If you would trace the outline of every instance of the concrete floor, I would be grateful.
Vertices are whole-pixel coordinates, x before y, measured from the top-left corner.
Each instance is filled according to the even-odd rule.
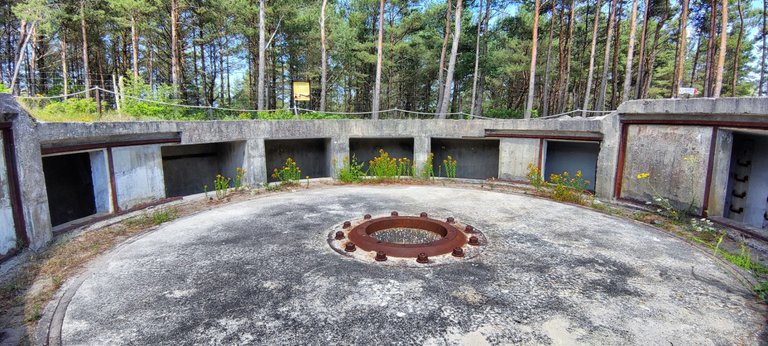
[[[177,220],[124,246],[95,263],[80,286],[67,285],[72,296],[60,331],[64,345],[125,344],[411,344],[437,345],[448,344],[759,344],[765,323],[764,312],[747,290],[705,253],[652,228],[572,206],[523,196],[452,188],[416,186],[354,186],[287,193],[236,204]],[[325,241],[332,226],[367,213],[387,214],[392,210],[415,215],[424,210],[437,219],[452,216],[483,231],[489,242],[478,257],[445,265],[416,268],[382,266],[345,257],[333,251]]]

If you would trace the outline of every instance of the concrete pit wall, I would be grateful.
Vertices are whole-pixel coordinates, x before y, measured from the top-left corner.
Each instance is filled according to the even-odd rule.
[[[431,143],[431,147],[433,155],[433,162],[434,174],[437,176],[446,176],[446,169],[443,162],[449,156],[457,161],[456,174],[456,178],[482,179],[499,178],[500,144],[500,140],[494,139],[454,139],[432,138]]]
[[[354,156],[358,163],[363,163],[363,170],[367,170],[369,166],[369,162],[380,155],[379,150],[383,150],[388,153],[390,158],[396,158],[398,159],[405,158],[413,162],[414,154],[414,138],[349,138],[349,160],[351,161]]]
[[[220,174],[232,179],[230,185],[234,184],[237,168],[243,168],[245,142],[231,142],[229,143],[216,143],[193,145],[165,146],[161,148],[165,193],[166,197],[172,197],[185,196],[204,192],[206,189],[213,192],[215,177]]]
[[[165,187],[163,177],[162,158],[160,145],[145,145],[114,148],[112,150],[114,169],[114,173],[118,205],[123,210],[144,204],[148,204],[156,201],[165,198]]]
[[[554,141],[545,141],[546,146],[543,167],[544,178],[549,182],[551,174],[562,174],[567,171],[572,178],[576,176],[577,171],[582,171],[582,179],[589,182],[588,189],[594,192],[596,187],[596,179],[598,159],[600,151],[600,143],[596,142]]]
[[[504,180],[521,181],[528,182],[528,166],[531,164],[537,167],[539,159],[539,154],[540,140],[536,138],[503,138],[500,140],[499,173],[499,178]]]
[[[308,176],[312,178],[327,177],[331,177],[331,140],[326,138],[314,138],[310,139],[266,140],[265,141],[265,154],[266,170],[269,182],[279,181],[272,176],[275,169],[280,169],[284,166],[287,159],[292,157],[301,171],[301,178]]]
[[[0,134],[0,258],[6,255],[12,250],[16,248],[17,242],[15,231],[15,226],[13,218],[13,212],[11,202],[9,178],[7,169],[4,143],[1,131]]]
[[[243,182],[254,186],[266,182],[273,169],[281,167],[288,156],[294,158],[302,169],[303,176],[319,177],[330,176],[350,153],[360,151],[356,138],[387,144],[393,138],[411,138],[413,165],[422,168],[430,152],[440,155],[445,142],[471,154],[475,139],[491,138],[499,130],[516,132],[518,136],[499,136],[497,160],[491,160],[491,148],[477,158],[450,153],[459,161],[459,177],[485,177],[496,169],[498,178],[525,181],[529,163],[547,169],[547,141],[596,136],[601,139],[594,180],[597,197],[609,199],[614,197],[641,201],[650,200],[652,192],[645,183],[636,179],[637,173],[648,172],[658,192],[681,207],[687,207],[691,197],[697,202],[697,209],[701,211],[706,188],[711,187],[709,209],[724,214],[731,144],[729,135],[732,127],[768,130],[768,99],[747,99],[634,101],[623,104],[617,114],[592,118],[566,117],[544,120],[433,120],[243,121],[84,123],[35,123],[9,95],[0,95],[0,122],[11,122],[14,135],[12,151],[17,161],[23,227],[32,249],[39,249],[52,238],[47,191],[39,183],[44,180],[41,155],[41,149],[91,145],[112,155],[91,154],[92,181],[103,174],[92,168],[102,166],[103,159],[113,162],[114,190],[94,186],[96,211],[106,210],[104,201],[111,199],[113,193],[121,210],[166,198],[165,171],[161,146],[227,143],[224,148],[217,148],[220,170],[224,172],[241,165],[246,171]],[[690,154],[701,161],[688,170],[684,158]],[[706,187],[707,165],[713,166],[712,183]],[[463,171],[462,168],[477,167],[481,173]],[[138,142],[134,144],[113,144],[120,141]],[[711,142],[713,133],[717,133],[717,141]],[[716,158],[713,165],[709,160],[710,154]],[[152,142],[172,138],[171,142]],[[174,194],[187,194],[178,189]]]
[[[702,212],[706,184],[707,168],[713,131],[711,127],[697,126],[653,125],[629,125],[627,131],[627,142],[624,169],[622,180],[622,198],[640,201],[652,201],[655,194],[654,190],[669,200],[676,208],[685,210],[692,206],[694,212]],[[649,173],[650,177],[646,179],[637,179],[637,174]]]

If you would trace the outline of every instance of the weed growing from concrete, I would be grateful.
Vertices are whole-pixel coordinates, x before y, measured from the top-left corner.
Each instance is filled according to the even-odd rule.
[[[531,185],[539,192],[545,184],[545,182],[542,176],[541,171],[538,166],[533,163],[528,163],[528,169],[527,176]]]
[[[755,293],[761,301],[768,303],[768,280],[764,281],[763,281],[758,284],[753,288]]]
[[[273,172],[272,177],[280,181],[281,185],[297,185],[301,177],[301,170],[295,161],[290,157],[288,157],[285,162],[285,163],[281,169],[275,168]]]
[[[579,169],[576,173],[575,177],[571,177],[567,171],[560,174],[554,174],[550,175],[551,185],[551,196],[554,200],[581,204],[585,204],[585,197],[587,194],[587,188],[591,182],[583,179],[582,173]]]
[[[398,179],[404,176],[412,176],[413,165],[412,165],[410,160],[407,158],[400,158],[398,159],[397,160],[397,172],[396,172]]]
[[[164,209],[154,210],[151,214],[145,213],[140,216],[128,219],[124,222],[126,226],[131,227],[135,227],[144,228],[158,225],[175,220],[178,216],[178,210],[174,208],[162,208]]]
[[[222,199],[227,195],[229,188],[229,184],[232,178],[227,178],[220,174],[215,177],[214,184],[214,189],[217,199]]]
[[[647,205],[656,205],[656,212],[669,218],[678,223],[683,223],[686,216],[693,213],[695,202],[694,189],[691,190],[690,202],[687,209],[679,209],[674,206],[669,199],[664,196],[659,192],[651,181],[652,178],[650,172],[643,172],[636,175],[636,178],[646,182],[647,189],[651,191],[652,201],[646,202]],[[695,186],[695,181],[698,178],[696,174],[696,167],[701,160],[694,154],[683,157],[686,167],[685,169],[687,174],[691,179],[689,186]]]
[[[419,178],[423,180],[427,180],[434,177],[434,171],[433,162],[434,155],[433,153],[429,153],[425,162],[418,173],[418,176],[415,167],[413,171],[414,176]]]
[[[396,158],[390,158],[389,153],[379,148],[379,156],[369,161],[368,175],[371,176],[380,181],[385,180],[385,181],[392,180],[398,176],[398,162]]]
[[[364,163],[358,163],[355,155],[353,155],[351,161],[349,159],[345,158],[342,164],[342,166],[339,170],[337,176],[339,180],[345,183],[356,183],[362,181],[362,177],[365,176],[365,173],[362,169]]]
[[[245,177],[246,170],[240,167],[236,167],[236,175],[234,181],[234,185],[233,187],[235,191],[239,191],[243,186],[242,183],[242,179],[244,175]]]
[[[457,164],[457,160],[453,159],[449,154],[445,160],[443,160],[443,167],[445,168],[446,176],[449,178],[456,178]]]

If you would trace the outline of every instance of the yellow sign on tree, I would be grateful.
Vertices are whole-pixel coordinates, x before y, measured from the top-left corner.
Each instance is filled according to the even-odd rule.
[[[310,83],[307,81],[293,81],[292,88],[293,86],[293,95],[294,101],[310,101]]]

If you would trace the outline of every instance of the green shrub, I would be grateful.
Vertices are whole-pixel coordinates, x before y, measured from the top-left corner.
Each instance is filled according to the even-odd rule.
[[[490,109],[482,112],[482,116],[487,117],[493,118],[512,119],[524,119],[524,110],[500,109]],[[534,109],[531,116],[533,118],[539,117],[538,110]]]
[[[134,99],[137,98],[171,104],[178,104],[180,101],[172,99],[173,91],[172,86],[161,84],[155,85],[154,91],[149,85],[139,80],[129,79],[125,84],[123,90],[124,97],[121,106],[121,111],[131,116],[138,118],[154,118],[170,120],[184,120],[205,118],[205,113],[197,111],[190,111],[188,115],[184,108],[176,106],[145,101]]]
[[[98,119],[97,108],[97,104],[93,98],[70,98],[63,101],[53,101],[43,106],[39,103],[27,101],[25,105],[30,109],[30,111],[35,118],[45,121],[63,121],[90,122]]]
[[[295,119],[294,114],[287,110],[278,110],[271,112],[260,112],[256,113],[256,119],[265,120],[291,120]]]

